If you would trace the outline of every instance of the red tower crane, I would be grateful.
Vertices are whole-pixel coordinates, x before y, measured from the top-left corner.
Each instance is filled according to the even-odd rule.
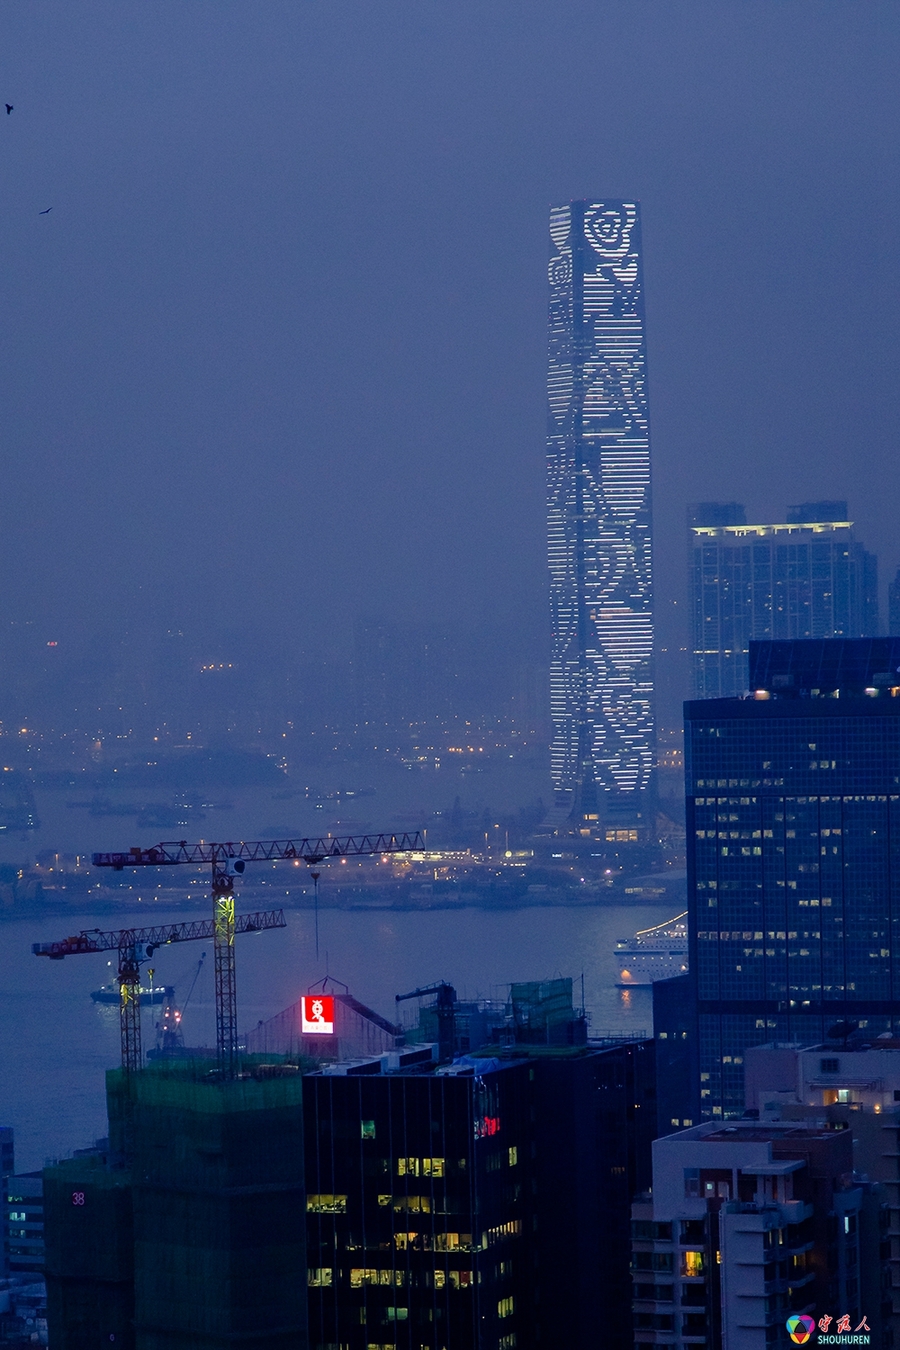
[[[227,1078],[234,1074],[237,1054],[237,1025],[234,940],[236,931],[250,931],[238,928],[235,916],[234,880],[243,873],[248,862],[291,860],[317,864],[328,858],[401,853],[421,848],[419,833],[402,833],[258,842],[201,843],[190,845],[185,842],[164,843],[145,849],[135,848],[119,853],[94,853],[93,865],[120,871],[131,866],[211,865],[213,910],[212,935],[214,944],[217,1035],[217,1049],[220,1069]]]
[[[142,1060],[140,1008],[140,966],[159,946],[194,940],[208,940],[214,937],[214,922],[207,920],[111,931],[87,930],[59,941],[32,944],[33,954],[59,961],[70,955],[89,954],[113,950],[118,951],[118,967],[117,976],[120,989],[120,1022],[122,1065],[127,1074],[141,1067]],[[235,933],[257,932],[286,926],[283,912],[279,910],[239,916],[235,921]]]

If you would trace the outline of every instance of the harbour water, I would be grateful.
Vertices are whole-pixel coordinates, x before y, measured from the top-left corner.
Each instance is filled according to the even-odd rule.
[[[284,1009],[326,972],[346,984],[352,994],[393,1020],[395,995],[446,978],[466,997],[505,997],[509,981],[573,976],[579,1004],[582,978],[592,1032],[651,1030],[651,995],[648,989],[616,989],[615,941],[669,917],[662,905],[586,905],[499,911],[472,908],[426,912],[320,910],[318,959],[311,911],[287,911],[287,929],[237,939],[239,1024],[242,1031]],[[6,920],[0,926],[0,1122],[16,1128],[16,1169],[29,1171],[105,1135],[104,1071],[119,1061],[118,1009],[93,1003],[89,994],[114,975],[104,956],[78,956],[54,963],[31,955],[31,946],[91,927],[111,928],[147,921],[146,911],[130,915],[123,910],[113,922],[107,914]],[[205,960],[183,1022],[187,1044],[212,1045],[215,1039],[212,956]],[[154,983],[174,984],[178,1001],[186,998],[204,943],[163,948],[154,957]],[[144,1047],[154,1044],[155,1008],[144,1012]],[[154,910],[153,923],[185,920],[184,910],[170,916]]]

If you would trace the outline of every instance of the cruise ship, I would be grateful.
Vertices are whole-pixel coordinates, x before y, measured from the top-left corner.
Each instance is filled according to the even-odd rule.
[[[174,998],[174,986],[156,986],[150,987],[140,986],[140,999],[141,1007],[159,1005]],[[118,1005],[122,999],[118,982],[112,982],[90,993],[92,1000],[97,1003],[111,1005]]]
[[[616,987],[650,986],[653,982],[686,973],[688,968],[687,910],[671,919],[648,929],[638,931],[631,940],[623,939],[616,943],[615,954],[617,965]]]

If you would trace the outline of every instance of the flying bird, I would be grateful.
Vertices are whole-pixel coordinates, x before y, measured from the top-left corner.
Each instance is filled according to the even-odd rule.
[[[14,106],[7,103],[5,104],[7,116],[14,110]]]
[[[40,214],[47,214],[53,209],[52,206],[51,207],[38,213]]]

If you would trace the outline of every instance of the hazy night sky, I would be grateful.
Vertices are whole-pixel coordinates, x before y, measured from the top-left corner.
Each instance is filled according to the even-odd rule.
[[[547,208],[550,201],[595,195],[638,197],[643,208],[654,467],[657,590],[662,642],[684,640],[671,606],[685,590],[684,508],[689,500],[738,498],[755,518],[781,518],[789,501],[847,496],[863,542],[878,552],[883,583],[899,564],[898,489],[900,6],[875,0],[540,0],[153,0],[8,0],[0,16],[0,99],[16,109],[0,118],[3,450],[0,619],[33,622],[62,643],[139,618],[209,630],[261,624],[339,645],[357,613],[461,624],[494,617],[522,625],[523,648],[537,649],[547,629],[544,494]]]

